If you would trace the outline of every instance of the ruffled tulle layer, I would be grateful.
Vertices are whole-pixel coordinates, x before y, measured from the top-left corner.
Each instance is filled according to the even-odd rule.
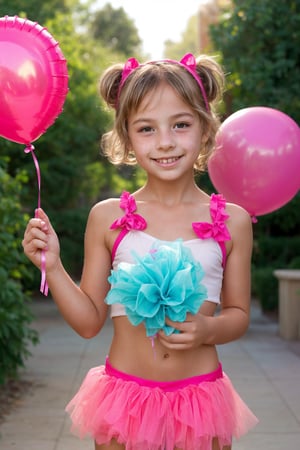
[[[156,387],[141,386],[136,381],[124,381],[124,379],[106,374],[105,366],[101,366],[90,369],[78,392],[65,409],[70,413],[73,424],[72,430],[82,438],[87,435],[91,436],[99,444],[108,444],[113,438],[125,446],[126,450],[174,450],[174,447],[186,450],[211,450],[213,437],[218,437],[220,448],[231,443],[233,436],[238,438],[258,423],[256,418],[237,394],[226,374],[214,381],[205,381],[199,384],[191,384],[175,391],[166,391]]]

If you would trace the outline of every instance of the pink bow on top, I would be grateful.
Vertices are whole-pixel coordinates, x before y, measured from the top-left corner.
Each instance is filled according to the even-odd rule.
[[[225,212],[225,200],[221,194],[212,194],[210,204],[210,212],[212,220],[212,223],[204,222],[198,222],[192,223],[193,230],[199,238],[204,239],[212,238],[220,244],[223,256],[223,265],[225,265],[226,257],[226,250],[224,242],[231,239],[230,234],[225,223],[225,222],[229,216]],[[130,193],[125,191],[122,194],[120,198],[120,208],[124,210],[125,214],[121,217],[115,220],[110,227],[110,229],[119,229],[121,230],[115,241],[112,251],[112,261],[114,259],[118,246],[125,235],[132,230],[144,230],[147,226],[146,220],[140,215],[135,212],[137,208],[134,197]]]
[[[198,237],[202,239],[206,239],[211,238],[218,242],[222,242],[232,239],[225,223],[229,216],[225,211],[225,207],[226,203],[224,197],[220,194],[212,194],[211,198],[210,207],[210,212],[212,220],[212,223],[204,222],[196,222],[192,224],[193,229]]]
[[[119,228],[128,230],[144,230],[147,226],[145,219],[140,215],[135,212],[137,208],[135,200],[133,196],[128,192],[123,192],[120,198],[120,208],[124,210],[125,214],[121,217],[115,220],[110,227],[110,229],[115,229]]]

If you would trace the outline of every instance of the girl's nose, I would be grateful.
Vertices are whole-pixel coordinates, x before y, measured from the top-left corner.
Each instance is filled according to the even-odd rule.
[[[170,131],[161,131],[158,133],[157,142],[157,148],[164,151],[167,151],[174,148],[175,146],[174,137],[173,139],[172,132]]]

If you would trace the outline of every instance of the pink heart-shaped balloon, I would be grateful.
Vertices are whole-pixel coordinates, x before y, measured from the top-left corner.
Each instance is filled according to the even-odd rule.
[[[8,140],[27,145],[39,138],[54,121],[61,112],[68,90],[68,77],[66,61],[57,43],[48,31],[35,22],[17,17],[0,17],[0,135]]]

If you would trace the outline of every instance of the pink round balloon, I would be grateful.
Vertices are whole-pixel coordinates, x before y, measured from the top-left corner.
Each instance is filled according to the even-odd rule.
[[[68,90],[68,78],[66,61],[57,43],[48,31],[35,22],[17,17],[0,17],[0,135],[9,140],[27,145],[39,138],[54,121],[61,112]]]
[[[208,171],[212,182],[216,189],[225,196],[226,200],[237,204],[243,207],[253,216],[263,215],[276,210],[291,200],[300,189],[300,130],[297,124],[287,115],[278,110],[265,107],[249,107],[236,112],[226,119],[222,124],[217,134],[216,141],[216,148],[208,163]]]

